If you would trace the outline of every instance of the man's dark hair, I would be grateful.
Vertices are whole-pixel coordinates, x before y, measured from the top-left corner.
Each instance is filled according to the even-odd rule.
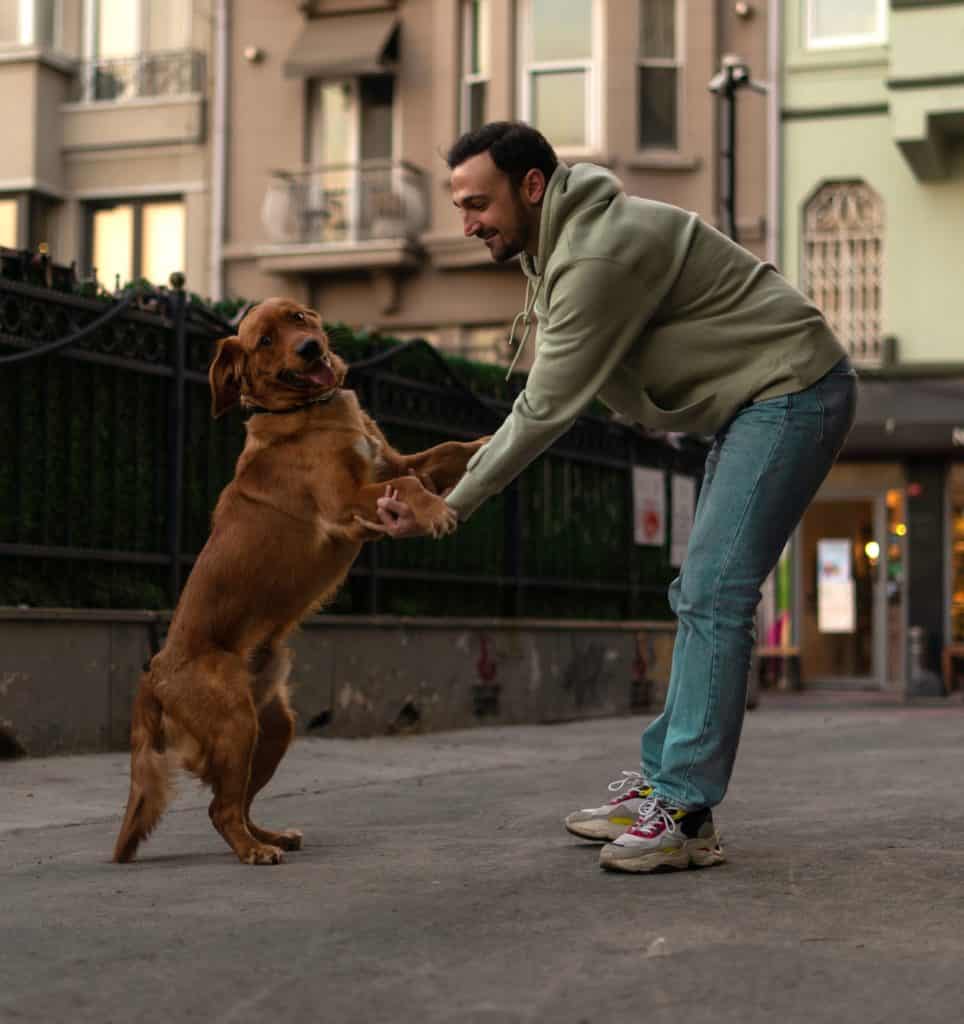
[[[453,169],[472,157],[488,150],[497,168],[508,176],[514,185],[518,187],[530,169],[539,169],[548,181],[559,163],[552,146],[538,130],[522,122],[490,122],[479,129],[464,134],[451,146],[446,158],[449,168]]]

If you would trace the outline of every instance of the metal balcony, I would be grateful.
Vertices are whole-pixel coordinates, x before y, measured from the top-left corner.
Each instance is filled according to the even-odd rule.
[[[341,247],[381,242],[413,242],[427,226],[429,206],[427,176],[422,170],[404,162],[366,161],[358,164],[315,166],[296,171],[278,171],[273,174],[263,201],[262,222],[268,240],[275,246]]]
[[[131,58],[101,59],[80,63],[71,84],[70,101],[75,102],[125,102],[138,99],[178,97],[202,93],[204,84],[204,53],[190,50],[146,52]]]

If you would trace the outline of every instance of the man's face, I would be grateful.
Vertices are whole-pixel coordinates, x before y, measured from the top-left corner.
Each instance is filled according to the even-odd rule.
[[[494,262],[505,262],[527,249],[535,255],[534,249],[538,233],[538,206],[531,204],[526,200],[532,188],[524,181],[522,187],[516,189],[508,176],[498,169],[487,151],[471,157],[453,169],[451,176],[452,201],[462,214],[464,235],[480,237],[489,249]],[[537,196],[541,200],[541,188]]]

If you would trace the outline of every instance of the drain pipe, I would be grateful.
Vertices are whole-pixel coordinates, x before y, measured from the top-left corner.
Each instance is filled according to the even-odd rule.
[[[779,268],[781,260],[782,228],[782,133],[781,129],[782,77],[781,40],[783,7],[782,0],[770,0],[768,7],[767,38],[767,54],[769,85],[767,109],[767,241],[766,252],[767,260]]]
[[[211,299],[217,301],[224,297],[224,261],[223,257],[226,214],[227,115],[228,105],[229,59],[229,0],[215,0],[215,34],[213,51],[215,63],[212,127],[211,198],[210,208],[211,224],[208,291]]]

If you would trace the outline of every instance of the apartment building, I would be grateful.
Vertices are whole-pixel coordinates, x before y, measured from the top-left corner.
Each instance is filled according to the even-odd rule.
[[[952,650],[964,653],[964,340],[958,308],[962,280],[959,247],[964,228],[964,1],[938,0],[786,0],[783,4],[782,147],[783,271],[821,306],[861,370],[862,384],[857,423],[838,464],[804,520],[798,542],[795,640],[802,647],[804,679],[841,686],[940,690],[934,675],[944,664],[949,685]],[[843,585],[827,587],[834,575]]]
[[[759,80],[769,78],[767,4],[716,0],[103,0],[0,0],[0,94],[11,143],[0,152],[0,244],[30,246],[47,241],[54,255],[110,286],[138,276],[162,282],[173,269],[184,269],[191,290],[214,297],[289,294],[317,306],[325,317],[407,336],[423,335],[445,347],[484,358],[504,358],[507,328],[522,301],[522,276],[516,267],[493,267],[484,246],[464,236],[449,197],[444,152],[461,131],[489,120],[523,118],[543,130],[567,162],[592,160],[610,167],[631,191],[694,209],[712,223],[721,223],[721,100],[707,88],[727,54],[739,57]],[[737,100],[736,225],[742,243],[762,254],[774,245],[765,97],[746,90]]]

